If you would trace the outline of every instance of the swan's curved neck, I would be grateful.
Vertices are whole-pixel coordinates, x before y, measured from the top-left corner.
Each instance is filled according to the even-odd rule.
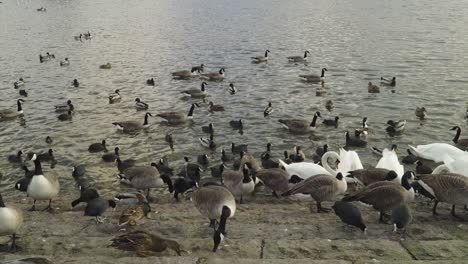
[[[433,170],[432,174],[439,174],[445,172],[450,172],[449,168],[445,165],[443,164],[441,165],[440,165]]]
[[[337,171],[331,168],[328,162],[328,158],[333,157],[337,160],[339,160],[339,155],[337,152],[331,151],[327,151],[322,157],[321,161],[322,165],[327,171],[333,175],[336,175],[337,173]]]

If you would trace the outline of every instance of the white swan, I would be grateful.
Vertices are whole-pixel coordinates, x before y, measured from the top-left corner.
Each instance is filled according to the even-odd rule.
[[[382,168],[395,171],[397,173],[398,177],[398,181],[401,182],[401,179],[404,173],[404,167],[399,162],[398,157],[395,151],[394,152],[394,147],[393,145],[391,150],[390,150],[386,148],[382,151],[382,157],[379,161],[376,166],[376,168]]]
[[[289,175],[290,176],[296,175],[297,176],[303,179],[306,179],[313,176],[321,174],[330,174],[325,168],[317,164],[310,162],[303,162],[288,164],[283,161],[279,158],[280,167],[283,167]]]
[[[336,153],[338,152],[330,151],[326,152],[322,157],[321,162],[324,167],[330,174],[334,176],[338,173],[342,173],[345,178],[349,171],[355,171],[353,170],[363,169],[363,166],[358,155],[355,151],[347,151],[342,148],[339,149],[340,154]],[[327,160],[331,157],[339,161],[338,168],[335,170],[330,167]],[[349,180],[348,178],[345,179]]]
[[[444,161],[445,155],[448,155],[450,158],[455,159],[460,156],[467,153],[456,147],[445,143],[433,143],[431,144],[423,145],[419,145],[416,147],[409,145],[409,149],[412,154],[423,159],[432,160],[437,163]]]
[[[445,155],[444,162],[444,164],[440,165],[433,170],[432,174],[437,174],[447,172],[460,174],[466,176],[468,176],[468,154],[466,154],[455,158],[455,159],[447,155]]]

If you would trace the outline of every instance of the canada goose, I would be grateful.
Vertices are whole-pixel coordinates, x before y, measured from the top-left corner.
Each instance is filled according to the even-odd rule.
[[[223,148],[222,150],[221,161],[224,162],[228,162],[232,160],[232,156],[227,153],[226,152]]]
[[[8,156],[8,161],[11,163],[22,163],[23,161],[22,156],[23,152],[21,150],[16,153],[18,154],[13,154]]]
[[[362,122],[362,126],[361,128],[355,129],[355,136],[358,137],[366,137],[368,135],[369,131],[368,122],[367,124],[368,118],[366,117],[364,117]]]
[[[32,208],[30,210],[34,212],[36,208],[35,205],[37,200],[49,200],[49,204],[45,210],[52,210],[52,205],[51,207],[52,199],[57,196],[60,190],[60,185],[57,176],[53,174],[48,175],[44,175],[42,171],[41,161],[36,154],[32,154],[31,160],[35,163],[35,172],[27,189],[28,198],[29,196],[34,200]]]
[[[79,204],[80,203],[87,203],[92,200],[98,198],[99,196],[98,192],[95,189],[91,188],[84,188],[80,187],[80,197],[72,202],[71,205],[72,208]]]
[[[102,160],[105,162],[115,162],[117,157],[119,156],[119,148],[117,147],[114,148],[114,153],[107,153],[103,155],[102,156]]]
[[[119,158],[121,157],[117,157],[116,159],[117,167],[120,173],[127,169],[136,165],[136,160],[131,159],[127,159],[123,161]]]
[[[148,104],[140,100],[140,98],[136,98],[135,101],[135,106],[137,110],[147,110],[149,108]]]
[[[394,226],[393,232],[397,232],[397,229],[403,229],[404,227],[404,234],[405,232],[406,234],[408,225],[411,223],[412,219],[412,215],[409,207],[405,204],[402,205],[392,210],[391,215],[391,220]]]
[[[366,233],[367,228],[363,221],[361,213],[358,207],[357,207],[351,203],[347,202],[340,201],[336,201],[332,207],[332,208],[337,216],[339,217],[341,221],[347,225],[358,227],[360,229],[365,233]]]
[[[392,181],[388,181],[376,182],[367,186],[353,194],[344,197],[341,201],[359,201],[373,206],[374,209],[380,212],[379,222],[383,222],[383,217],[385,212],[393,210],[403,204],[411,202],[414,198],[414,191],[408,181],[408,178],[412,176],[412,172],[408,172],[403,175],[400,185]]]
[[[189,179],[183,178],[181,177],[174,180],[174,197],[178,203],[180,201],[178,196],[181,194],[185,193],[188,190],[196,186],[196,182]]]
[[[337,116],[333,119],[324,119],[322,123],[327,126],[334,126],[336,128],[338,127],[338,123],[339,117]]]
[[[230,83],[229,86],[228,90],[231,95],[232,95],[236,94],[237,90],[233,83]]]
[[[264,56],[261,56],[251,57],[253,63],[257,63],[268,62],[268,53],[270,53],[269,49],[268,51],[267,49],[264,54]]]
[[[41,161],[41,162],[50,161],[55,161],[55,158],[53,153],[54,153],[53,149],[49,149],[47,152],[43,153],[37,155],[37,159]]]
[[[6,207],[5,203],[4,203],[2,195],[0,193],[0,236],[12,235],[12,240],[10,250],[15,251],[17,250],[16,241],[16,234],[23,222],[23,217],[21,211],[13,208]]]
[[[26,90],[24,89],[20,89],[19,92],[20,95],[26,97],[28,97],[28,94]]]
[[[184,70],[170,73],[175,78],[189,78],[198,75],[199,71],[197,69],[193,68],[189,71],[190,70]]]
[[[200,166],[205,166],[205,167],[209,165],[209,160],[208,155],[204,154],[197,156],[197,160],[198,164],[202,165]]]
[[[135,166],[128,168],[119,174],[119,178],[121,182],[127,183],[138,190],[147,190],[146,195],[147,199],[150,200],[149,196],[151,187],[152,188],[162,187],[164,184],[168,184],[169,192],[172,193],[173,191],[173,187],[171,179],[166,175],[159,173],[156,163],[151,163],[151,166]]]
[[[261,159],[262,159],[268,154],[269,154],[271,158],[271,150],[272,144],[268,142],[266,146],[266,150],[261,154]]]
[[[325,104],[326,109],[329,111],[331,111],[335,106],[333,101],[331,100],[327,100]]]
[[[193,66],[192,69],[194,69],[201,73],[204,72],[204,64],[202,64],[198,66]]]
[[[382,181],[384,181],[390,171],[388,169],[382,168],[369,168],[367,169],[360,169],[352,171],[350,171],[348,177],[356,179],[357,181],[365,186],[366,186],[375,182]],[[396,174],[395,179],[397,179],[398,178]]]
[[[463,156],[466,153],[460,149],[454,146],[444,143],[431,143],[433,144],[419,145],[415,147],[409,145],[409,149],[411,153],[417,157],[424,159],[431,160],[437,163],[444,161],[446,155],[453,159],[457,159],[459,156]]]
[[[202,74],[202,76],[212,81],[222,81],[224,78],[225,74],[225,70],[226,69],[222,68],[217,72],[214,72],[210,73]]]
[[[305,180],[298,183],[293,186],[287,191],[282,194],[282,196],[287,196],[301,193],[306,194],[310,194],[312,198],[316,201],[317,211],[318,213],[331,211],[330,209],[322,207],[321,203],[325,201],[333,201],[336,197],[345,193],[347,189],[347,184],[342,174],[338,173],[335,178],[327,174],[323,175],[319,175],[305,179]],[[312,213],[312,206],[311,211]]]
[[[123,210],[119,218],[119,222],[118,225],[120,226],[124,226],[126,225],[131,226],[135,226],[139,220],[140,220],[145,217],[149,219],[151,218],[151,208],[148,202],[136,205],[132,205]]]
[[[417,166],[416,167],[416,173],[419,174],[431,174],[433,171],[429,166],[425,165],[419,160],[417,161],[416,162]]]
[[[214,134],[214,127],[213,123],[209,123],[208,126],[202,126],[202,130],[204,133],[213,134]]]
[[[348,131],[347,130],[345,135],[346,139],[346,146],[349,146],[362,147],[367,145],[367,141],[357,138],[351,138]]]
[[[433,215],[439,215],[436,211],[438,203],[441,202],[452,204],[452,208],[451,213],[453,217],[458,217],[455,212],[455,205],[468,205],[468,177],[459,174],[451,173],[443,173],[441,174],[422,174],[416,176],[416,181],[429,193],[435,198],[435,202],[432,211]]]
[[[232,168],[237,171],[241,169],[241,165],[243,160],[243,157],[246,152],[242,151],[240,151],[239,154],[239,158],[234,160]]]
[[[171,133],[167,133],[165,137],[165,140],[169,145],[172,151],[174,151],[174,140]]]
[[[113,94],[110,94],[108,98],[109,98],[109,104],[113,104],[121,101],[120,89],[116,89]]]
[[[247,165],[249,170],[251,171],[251,175],[255,175],[256,172],[262,169],[259,162],[252,154],[243,152],[241,156],[242,156],[240,162],[240,167],[244,166],[242,165]],[[256,179],[254,176],[253,178],[255,181],[256,183]]]
[[[425,118],[427,111],[425,107],[417,107],[415,111],[415,114],[418,118],[423,119]]]
[[[72,116],[73,112],[70,110],[67,111],[69,112],[61,114],[57,116],[58,120],[63,121],[68,121],[72,120]]]
[[[19,78],[19,80],[14,82],[14,88],[17,89],[20,87],[24,86],[25,84],[24,80],[23,78]]]
[[[225,110],[223,106],[221,105],[216,105],[212,102],[210,100],[209,105],[209,111],[212,112],[216,112],[223,111]]]
[[[202,146],[203,146],[210,149],[215,149],[216,147],[216,142],[215,144],[213,133],[212,135],[211,133],[209,138],[200,137],[199,140]]]
[[[321,116],[320,112],[316,112],[313,118],[311,123],[310,124],[307,120],[297,119],[280,119],[278,120],[282,125],[285,128],[294,133],[307,133],[315,129],[316,128],[316,124],[317,118]]]
[[[255,180],[250,176],[250,172],[248,167],[246,164],[242,166],[242,170],[238,171],[224,170],[224,165],[220,165],[220,171],[222,172],[222,176],[223,182],[225,186],[235,197],[239,197],[239,200],[242,205],[243,201],[243,196],[252,193],[255,187]]]
[[[18,117],[23,116],[22,102],[23,104],[24,100],[22,99],[18,99],[17,102],[17,109],[16,111],[8,109],[4,110],[0,110],[0,121],[17,118]]]
[[[65,58],[64,61],[60,61],[60,66],[69,66],[70,64],[69,60],[67,59],[69,58]]]
[[[111,123],[116,127],[116,129],[121,131],[125,133],[132,133],[137,132],[143,129],[149,128],[148,117],[153,115],[151,113],[147,112],[144,117],[144,121],[143,124],[142,124],[137,121],[131,121],[115,122]]]
[[[97,197],[87,202],[87,205],[84,211],[84,216],[91,216],[96,218],[96,224],[103,223],[104,219],[103,220],[102,216],[109,207],[111,207],[115,209],[116,205],[115,201],[102,198],[103,197]]]
[[[291,62],[303,62],[307,61],[308,54],[310,54],[310,52],[306,50],[304,53],[304,56],[291,56],[287,57],[288,61]]]
[[[231,152],[234,153],[247,152],[248,146],[247,144],[242,144],[236,145],[235,143],[231,143]]]
[[[122,204],[133,205],[145,203],[149,202],[148,201],[144,195],[142,193],[138,192],[131,192],[129,193],[120,193],[114,196],[114,200],[117,202]]]
[[[146,84],[152,86],[156,85],[155,84],[154,78],[149,78],[151,79],[147,79]]]
[[[206,87],[207,83],[206,82],[202,82],[201,87],[200,89],[193,88],[193,89],[182,91],[181,93],[192,98],[203,98],[207,96],[208,95],[206,91]]]
[[[406,156],[402,159],[402,163],[407,164],[415,164],[418,160],[418,159],[415,155],[414,156],[408,148],[407,151],[408,155]]]
[[[236,129],[243,129],[243,123],[242,119],[237,120],[239,121],[235,120],[231,120],[229,123],[231,127],[231,128]]]
[[[23,192],[27,192],[27,189],[30,183],[32,178],[34,175],[34,171],[30,171],[27,167],[23,165],[22,168],[24,171],[24,177],[19,180],[15,183],[15,189],[20,191]]]
[[[210,220],[210,224],[215,230],[213,238],[214,243],[213,252],[216,252],[221,242],[226,234],[226,219],[234,216],[236,209],[236,202],[234,197],[230,191],[223,186],[209,185],[195,189],[192,195],[192,199],[195,206],[202,215]],[[216,222],[219,221],[218,227],[216,230]]]
[[[287,191],[291,187],[290,178],[289,174],[285,170],[277,168],[271,168],[267,169],[263,169],[256,172],[255,176],[261,180],[265,185],[273,191],[273,195],[277,198],[279,198],[278,193],[282,193]]]
[[[406,120],[400,120],[396,121],[390,120],[386,123],[389,125],[386,129],[386,131],[391,133],[400,132],[404,130],[406,124]]]
[[[299,75],[299,77],[304,78],[305,81],[309,82],[318,83],[323,81],[325,77],[325,72],[328,71],[326,68],[322,68],[321,70],[321,74],[320,76],[315,74],[301,75]]]
[[[369,82],[368,85],[368,93],[380,93],[380,87],[376,85],[375,85],[371,82]]]
[[[322,158],[323,155],[327,152],[328,152],[328,144],[324,144],[323,147],[320,147],[320,146],[316,148],[315,154],[321,158]]]
[[[102,140],[102,142],[100,143],[95,143],[91,144],[88,148],[88,151],[91,153],[95,153],[100,152],[102,151],[107,152],[106,144],[106,140]]]
[[[263,114],[264,112],[264,117],[265,117],[272,113],[273,111],[272,103],[270,101],[267,106],[265,108]]]
[[[381,77],[381,84],[388,86],[396,86],[396,77],[392,77],[392,79],[390,80],[383,77]]]
[[[71,101],[72,100],[67,100],[67,104],[55,105],[55,112],[63,112],[74,111],[74,106]]]
[[[75,87],[79,87],[79,83],[77,79],[74,79],[72,83],[73,86]]]
[[[109,62],[105,64],[99,66],[100,69],[111,69],[112,67],[110,63]]]
[[[269,153],[267,153],[263,156],[262,157],[262,166],[264,169],[268,169],[279,168],[279,163],[272,160]]]
[[[170,124],[180,124],[185,123],[193,118],[193,112],[195,107],[198,107],[198,104],[194,103],[191,106],[189,111],[187,115],[185,113],[181,112],[164,112],[156,115],[164,119]]]
[[[468,138],[459,138],[461,133],[461,128],[458,126],[456,126],[451,129],[452,131],[455,130],[457,131],[455,136],[452,141],[456,144],[456,146],[463,150],[468,150]]]
[[[404,167],[399,162],[397,154],[396,155],[397,145],[393,144],[390,149],[385,148],[382,152],[382,157],[379,161],[376,166],[376,168],[383,168],[388,170],[392,170],[396,172],[399,178],[403,177],[404,171]]]
[[[160,174],[170,176],[174,175],[173,174],[173,169],[168,166],[167,161],[165,158],[161,158],[156,165],[157,168]]]
[[[140,257],[145,257],[149,256],[151,252],[162,252],[168,249],[175,251],[180,257],[181,253],[181,246],[176,241],[172,240],[166,239],[160,236],[143,231],[133,231],[128,233],[124,234],[112,239],[112,243],[110,246],[120,250],[127,251],[131,251],[136,252],[136,255]]]

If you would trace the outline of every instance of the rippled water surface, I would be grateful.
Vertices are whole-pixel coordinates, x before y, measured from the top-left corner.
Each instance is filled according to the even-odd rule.
[[[71,165],[85,163],[90,176],[99,189],[110,192],[121,188],[115,178],[115,166],[100,162],[100,154],[87,153],[88,144],[107,139],[109,147],[120,146],[122,158],[135,158],[142,164],[147,164],[167,155],[173,167],[181,166],[184,155],[194,157],[201,153],[209,153],[213,164],[219,164],[221,146],[228,148],[231,142],[248,143],[250,152],[260,154],[268,141],[274,144],[273,150],[279,158],[283,150],[292,148],[295,144],[303,146],[307,153],[313,153],[315,146],[328,143],[334,151],[344,144],[344,132],[358,127],[362,117],[367,116],[374,132],[369,138],[369,145],[383,147],[395,142],[400,145],[450,141],[454,134],[448,129],[459,124],[464,131],[468,128],[463,118],[466,109],[468,78],[466,57],[468,53],[468,3],[464,1],[370,1],[299,0],[295,1],[152,0],[130,1],[119,0],[21,1],[3,0],[0,9],[0,108],[14,108],[18,93],[11,84],[20,77],[24,77],[29,94],[24,105],[25,119],[0,123],[0,171],[3,175],[0,191],[12,194],[12,185],[23,173],[7,162],[6,156],[19,150],[44,152],[49,148],[44,139],[48,135],[54,139],[53,145],[58,163],[53,172],[47,165],[46,170],[61,176],[62,190],[72,189]],[[207,87],[210,97],[206,99],[225,106],[226,112],[209,114],[206,102],[195,110],[193,125],[169,127],[156,117],[150,119],[151,126],[147,131],[131,136],[115,132],[111,122],[126,120],[143,120],[144,113],[135,111],[134,102],[136,96],[148,103],[152,114],[169,110],[188,111],[191,101],[181,99],[180,91],[199,87],[201,79],[173,80],[170,72],[190,67],[204,62],[210,72],[225,66],[227,76],[223,82],[210,82]],[[341,116],[339,129],[321,127],[311,135],[291,135],[280,126],[276,119],[293,117],[311,119],[317,109],[325,116]],[[218,148],[213,154],[200,146],[201,127],[209,122],[215,123]],[[301,82],[297,75],[307,73],[319,73],[321,67],[328,67],[324,96],[316,96],[317,85]],[[369,81],[377,82],[381,76],[396,76],[398,83],[395,89],[383,88],[381,94],[369,95],[366,88]],[[53,106],[64,102],[71,98],[77,110],[71,122],[59,122]],[[408,119],[406,131],[401,136],[391,137],[385,133],[387,119]],[[286,56],[303,54],[306,49],[312,53],[308,64],[289,64]],[[375,165],[377,158],[367,148],[357,149],[364,164]],[[246,123],[243,136],[229,128],[229,120],[244,118]],[[248,58],[264,54],[265,49],[271,50],[269,64],[253,65]],[[120,89],[123,101],[109,106],[107,96],[116,89]],[[424,106],[430,111],[426,120],[418,120],[414,114],[415,106]],[[177,145],[172,153],[163,137],[171,130]],[[90,30],[94,38],[89,41],[74,41],[73,36]],[[40,64],[37,56],[46,52],[55,54],[56,60]],[[275,109],[270,118],[264,118],[262,112],[268,101],[272,102]],[[234,82],[240,92],[232,96],[227,92],[228,82]],[[337,106],[330,114],[323,105],[332,98]],[[70,67],[59,67],[59,61],[67,56],[71,62]],[[98,66],[107,62],[112,63],[112,70],[101,70]],[[156,87],[146,86],[145,79],[155,77]],[[82,85],[75,89],[70,83],[76,77]],[[41,5],[47,8],[47,12],[36,12]]]

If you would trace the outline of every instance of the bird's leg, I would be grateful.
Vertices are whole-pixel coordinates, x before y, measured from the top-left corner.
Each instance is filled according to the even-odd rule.
[[[51,204],[52,200],[49,200],[49,204],[48,205],[43,211],[47,211],[52,212],[52,208]]]
[[[435,201],[432,211],[433,215],[435,216],[439,215],[436,211],[437,206],[439,202],[440,201],[436,200]]]
[[[12,236],[12,242],[10,247],[10,251],[13,252],[17,252],[19,248],[18,247],[16,244],[16,241],[17,237],[15,233]]]
[[[327,208],[324,208],[321,206],[321,202],[317,202],[317,212],[320,213],[326,213],[330,212],[331,209]]]
[[[240,199],[240,204],[243,204],[243,196],[241,194]]]
[[[278,200],[280,198],[276,192],[277,191],[273,191],[272,193]]]
[[[34,200],[33,205],[29,210],[30,211],[35,211],[36,209],[35,205],[36,201],[37,200]]]
[[[210,222],[209,227],[213,228],[216,232],[216,220],[215,219],[211,219]]]
[[[178,197],[178,193],[179,194],[176,190],[174,193],[174,198],[175,198],[177,202],[181,202],[180,201]]]
[[[96,216],[96,224],[103,223],[104,223],[105,218],[104,217]]]
[[[379,223],[381,223],[388,224],[388,220],[385,220],[384,217],[388,217],[389,216],[384,213],[385,212],[380,212],[379,215]]]

